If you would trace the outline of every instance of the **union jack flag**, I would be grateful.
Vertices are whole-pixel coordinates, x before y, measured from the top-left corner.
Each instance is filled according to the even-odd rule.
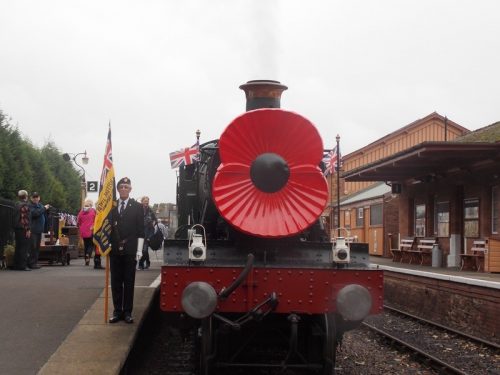
[[[111,137],[111,133],[110,122],[109,124],[109,128],[106,146],[105,148],[105,152],[102,172],[101,173],[99,192],[102,190],[106,177],[108,173],[113,167],[112,148]]]
[[[194,162],[198,160],[199,150],[199,146],[198,141],[195,145],[170,153],[170,160],[172,169],[177,168],[183,165],[190,165],[194,163]]]
[[[115,176],[112,155],[111,132],[110,123],[109,128],[101,177],[98,200],[96,204],[96,216],[94,220],[93,241],[97,248],[98,253],[105,256],[111,251],[111,230],[112,226],[111,213],[116,198],[115,183]]]
[[[323,159],[323,163],[325,164],[325,168],[324,175],[327,176],[334,173],[334,172],[338,165],[338,161],[340,160],[340,165],[342,165],[342,162],[340,152],[338,152],[337,146],[329,152]]]

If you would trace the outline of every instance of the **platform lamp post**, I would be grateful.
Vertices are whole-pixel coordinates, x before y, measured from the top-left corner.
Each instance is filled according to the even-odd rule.
[[[337,224],[338,232],[337,236],[340,236],[340,183],[340,154],[339,145],[340,137],[338,134],[336,137],[337,157],[336,164],[335,168],[337,173]]]
[[[81,164],[87,165],[89,161],[86,151],[79,153],[75,154],[69,153],[64,153],[62,156],[64,160],[68,162],[71,161],[77,166],[81,169],[81,174],[80,178],[81,178],[80,201],[80,209],[83,208],[87,190],[86,187],[86,179],[85,174],[86,172],[83,166],[77,162],[77,157],[81,156]]]

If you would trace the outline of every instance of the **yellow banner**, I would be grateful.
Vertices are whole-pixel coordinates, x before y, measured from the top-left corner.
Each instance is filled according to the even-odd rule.
[[[116,204],[115,197],[115,176],[112,158],[111,135],[111,129],[109,129],[108,138],[101,177],[101,184],[97,203],[96,204],[96,216],[94,222],[94,229],[93,240],[95,245],[99,247],[99,252],[103,255],[107,255],[111,249],[111,231],[112,227],[111,216],[111,211]]]

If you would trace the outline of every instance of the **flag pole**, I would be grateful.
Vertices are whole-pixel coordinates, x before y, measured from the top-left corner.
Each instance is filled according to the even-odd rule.
[[[336,167],[334,166],[337,172],[337,221],[338,235],[340,238],[340,152],[339,145],[340,137],[337,133],[336,140],[337,154]]]
[[[105,255],[106,262],[105,269],[105,282],[104,311],[104,324],[108,323],[108,318],[109,298],[109,256]]]
[[[334,218],[333,199],[333,170],[331,170],[330,177],[330,240],[332,240],[332,234],[334,234]]]

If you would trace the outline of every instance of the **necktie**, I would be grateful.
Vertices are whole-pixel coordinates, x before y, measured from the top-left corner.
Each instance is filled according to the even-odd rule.
[[[125,204],[124,201],[121,201],[121,203],[119,213],[122,214],[125,208]]]

